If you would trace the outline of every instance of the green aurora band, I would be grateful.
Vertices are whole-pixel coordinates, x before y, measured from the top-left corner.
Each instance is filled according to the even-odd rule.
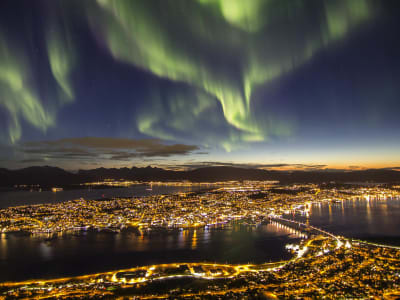
[[[68,40],[62,38],[56,31],[52,31],[52,32],[48,34],[47,43],[48,56],[51,70],[54,77],[59,85],[66,96],[66,101],[70,101],[74,99],[74,94],[70,78],[70,73],[74,63],[74,54],[73,48]]]
[[[268,100],[257,97],[256,91],[265,87],[309,61],[320,50],[342,40],[360,25],[373,18],[373,9],[369,0],[334,0],[250,0],[154,0],[150,1],[134,0],[94,0],[83,3],[85,9],[77,17],[86,16],[95,36],[103,38],[103,42],[115,59],[142,69],[162,80],[169,80],[175,87],[167,92],[156,86],[135,112],[135,126],[142,134],[167,140],[199,142],[206,146],[220,146],[229,152],[245,142],[262,142],[274,137],[292,136],[296,127],[295,121],[271,113],[254,111],[254,103]],[[57,95],[40,93],[32,78],[35,74],[27,55],[23,52],[16,51],[2,38],[0,48],[0,82],[1,88],[0,103],[9,115],[9,124],[8,140],[15,144],[22,136],[21,120],[44,132],[51,126],[56,126],[56,113],[60,106],[74,100],[75,96],[71,74],[77,66],[79,45],[75,45],[70,34],[74,23],[72,18],[74,6],[67,1],[60,1],[50,13],[45,36],[45,41],[50,71],[58,87]]]
[[[74,66],[75,58],[73,45],[69,38],[68,32],[62,31],[53,20],[49,25],[53,30],[48,32],[45,39],[47,50],[49,67],[54,79],[58,84],[60,89],[55,95],[50,91],[55,88],[51,85],[47,93],[40,93],[35,78],[37,70],[32,67],[32,61],[29,60],[28,51],[21,51],[6,39],[0,36],[0,105],[3,106],[8,114],[8,136],[1,136],[1,142],[15,144],[22,136],[21,120],[25,120],[30,125],[44,132],[50,127],[56,125],[56,113],[60,106],[74,100],[74,95],[70,74]],[[26,32],[30,38],[31,32]]]
[[[31,69],[23,55],[17,55],[15,51],[11,51],[7,46],[8,44],[6,40],[0,37],[0,63],[1,67],[0,72],[0,105],[4,107],[9,114],[9,127],[8,132],[9,136],[4,138],[9,140],[13,143],[17,142],[20,138],[22,133],[21,126],[21,117],[31,125],[45,132],[49,126],[54,125],[54,117],[44,107],[30,86],[31,77],[30,70]]]
[[[351,29],[372,18],[371,6],[368,0],[347,1],[259,0],[246,1],[238,0],[206,0],[188,1],[184,0],[140,1],[97,0],[99,7],[88,5],[88,17],[94,31],[101,30],[106,44],[114,58],[141,68],[159,77],[192,87],[193,93],[187,93],[182,100],[182,95],[170,96],[166,100],[158,96],[151,100],[151,112],[138,114],[138,130],[147,135],[169,140],[179,139],[181,132],[194,128],[192,119],[201,118],[199,112],[210,106],[213,99],[219,101],[224,118],[230,127],[225,139],[216,139],[228,152],[236,144],[242,141],[265,141],[272,136],[286,136],[292,134],[294,126],[290,121],[279,122],[277,116],[267,115],[260,118],[252,111],[251,100],[256,89],[291,71],[307,62],[319,50],[343,38],[350,33]],[[319,11],[319,16],[311,15],[310,4]],[[178,103],[184,103],[185,110],[173,109]],[[199,90],[208,95],[199,97]],[[165,102],[172,107],[166,110],[166,104],[160,102]]]

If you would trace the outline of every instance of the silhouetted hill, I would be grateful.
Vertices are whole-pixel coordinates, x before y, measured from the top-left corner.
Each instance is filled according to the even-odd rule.
[[[103,180],[108,178],[134,180],[155,181],[189,180],[194,182],[205,181],[213,182],[217,181],[240,180],[278,180],[283,183],[292,183],[313,182],[317,183],[334,181],[339,182],[380,182],[385,183],[396,182],[400,182],[400,172],[392,170],[382,169],[374,169],[358,171],[325,170],[311,171],[279,171],[241,168],[235,167],[207,167],[186,171],[175,171],[154,167],[136,168],[138,167],[126,168],[100,168],[89,170],[80,170],[76,173],[72,173],[56,167],[42,166],[44,167],[32,167],[16,170],[11,170],[0,168],[0,186],[7,187],[17,184],[39,184],[42,186],[63,186],[93,181]]]
[[[123,168],[119,169],[113,168],[108,169],[104,168],[100,168],[91,170],[78,170],[78,177],[86,179],[86,181],[103,180],[108,178],[119,179],[140,180],[144,181],[159,180],[173,180],[182,179],[183,177],[180,172],[172,171],[159,168],[155,168],[148,166],[150,167],[140,168],[135,167],[129,168]]]
[[[51,186],[61,184],[70,184],[79,183],[79,179],[72,173],[66,171],[60,168],[47,166],[41,167],[30,167],[14,171],[11,171],[14,182],[14,184],[39,184],[45,186]]]
[[[0,169],[0,186],[12,186],[16,184],[39,184],[43,186],[53,186],[59,184],[64,184],[62,185],[79,183],[77,176],[60,168],[54,167],[45,166],[41,167],[30,167],[22,169],[14,170]]]
[[[276,180],[278,173],[277,171],[270,171],[258,169],[251,169],[232,167],[224,167],[209,167],[201,168],[189,171],[186,172],[188,179],[194,181],[218,181],[241,180]]]

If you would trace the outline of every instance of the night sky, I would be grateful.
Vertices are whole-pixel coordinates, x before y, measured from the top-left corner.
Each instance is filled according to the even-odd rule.
[[[171,168],[191,168],[210,165],[230,165],[282,169],[320,169],[399,168],[400,164],[400,6],[399,1],[337,0],[181,0],[1,0],[0,9],[0,166],[14,169],[36,165],[58,166],[70,170],[105,167],[157,166]]]

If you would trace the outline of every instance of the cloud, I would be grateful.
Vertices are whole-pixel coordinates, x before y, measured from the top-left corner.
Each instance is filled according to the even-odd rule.
[[[40,148],[30,148],[24,149],[24,152],[27,153],[36,154],[40,154],[44,152],[48,153],[53,154],[73,153],[77,155],[90,155],[91,153],[86,150],[79,148],[49,148],[45,149],[38,147]]]
[[[218,166],[223,167],[232,167],[252,169],[277,170],[303,170],[308,171],[323,170],[328,166],[321,164],[316,165],[310,164],[293,164],[287,163],[265,164],[241,163],[220,162],[206,161],[202,161],[204,162],[199,162],[182,164],[175,166],[179,169],[188,169],[188,170],[207,167],[214,167]]]
[[[400,171],[400,166],[396,166],[394,167],[390,167],[382,168],[385,170],[389,170]]]
[[[364,167],[356,165],[352,165],[348,166],[348,169],[353,170],[359,170],[366,169]]]
[[[42,158],[51,159],[76,160],[82,159],[89,160],[103,159],[128,161],[135,158],[154,157],[168,157],[178,155],[186,155],[200,149],[197,145],[174,144],[165,144],[157,139],[132,139],[118,138],[96,137],[82,137],[78,138],[68,138],[56,140],[44,141],[34,141],[24,143],[20,149],[24,154]]]
[[[23,163],[25,164],[28,163],[30,164],[35,163],[42,163],[46,161],[43,159],[24,159],[18,162]]]

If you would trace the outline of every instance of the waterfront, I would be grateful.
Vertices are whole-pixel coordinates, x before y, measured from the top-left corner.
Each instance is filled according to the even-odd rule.
[[[70,190],[65,190],[60,192],[44,191],[40,192],[36,190],[31,192],[23,190],[17,191],[8,191],[0,192],[0,208],[6,208],[11,206],[28,205],[50,203],[58,203],[83,198],[88,200],[93,199],[120,197],[131,197],[146,196],[164,194],[171,194],[181,192],[190,192],[205,189],[201,186],[151,186],[143,184],[144,185],[135,185],[130,187],[108,188],[103,189],[87,188],[82,188]]]
[[[285,247],[288,242],[295,242],[299,240],[296,235],[292,235],[290,230],[269,224],[256,227],[237,224],[236,225],[207,229],[201,228],[197,229],[175,230],[167,233],[162,231],[143,232],[140,236],[138,232],[123,232],[116,234],[91,232],[73,235],[66,234],[51,240],[45,240],[41,237],[16,235],[12,234],[2,234],[0,240],[0,282],[25,280],[35,278],[53,278],[65,276],[74,276],[153,264],[178,262],[200,262],[204,261],[226,263],[261,263],[286,259],[292,257]]]
[[[298,244],[301,237],[305,237],[305,232],[295,232],[296,225],[289,228],[269,220],[268,216],[273,219],[283,214],[285,218],[295,216],[307,223],[339,235],[358,238],[368,233],[372,239],[383,232],[397,239],[400,235],[397,230],[400,211],[397,191],[379,187],[344,189],[320,189],[317,185],[283,186],[279,189],[262,190],[264,183],[254,182],[247,185],[203,193],[162,195],[96,200],[80,200],[9,208],[1,210],[2,233],[0,237],[0,268],[5,271],[0,274],[0,282],[66,277],[98,273],[141,266],[171,263],[188,263],[203,262],[225,264],[260,264],[285,260],[292,257],[286,247],[287,243]]]
[[[377,246],[369,245],[346,239],[324,234],[302,241],[295,252],[298,254],[290,260],[263,264],[243,264],[237,265],[213,263],[188,263],[182,262],[167,264],[158,264],[84,275],[76,277],[66,277],[49,280],[37,280],[0,283],[0,293],[8,298],[40,299],[57,298],[63,299],[95,297],[101,299],[117,298],[124,299],[128,297],[146,299],[298,299],[313,299],[317,298],[332,299],[397,299],[400,294],[400,280],[399,276],[400,264],[399,256],[400,250]]]

